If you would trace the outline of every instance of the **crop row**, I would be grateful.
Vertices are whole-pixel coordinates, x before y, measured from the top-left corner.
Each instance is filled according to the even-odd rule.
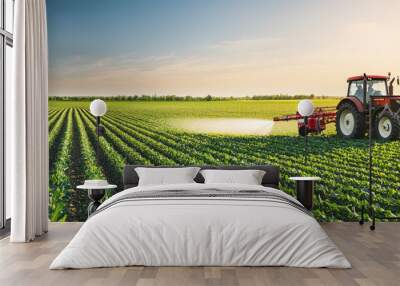
[[[71,189],[71,184],[68,172],[70,165],[72,145],[72,127],[73,123],[72,118],[72,110],[66,110],[65,113],[67,116],[66,128],[64,134],[60,149],[57,154],[57,159],[53,167],[50,172],[49,185],[51,191],[49,197],[49,216],[51,221],[64,221],[67,219],[67,215],[66,192]]]

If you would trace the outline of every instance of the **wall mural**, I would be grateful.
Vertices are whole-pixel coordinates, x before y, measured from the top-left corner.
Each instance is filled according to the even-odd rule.
[[[332,46],[332,41],[316,26],[280,24],[281,33],[269,29],[277,20],[259,15],[260,11],[278,14],[285,11],[297,19],[303,19],[303,14],[287,3],[271,4],[259,1],[245,7],[238,0],[226,5],[209,1],[195,4],[172,1],[168,4],[145,1],[120,1],[118,7],[111,1],[86,1],[75,7],[73,1],[48,0],[50,66],[49,133],[50,181],[50,220],[55,221],[83,221],[87,218],[86,208],[89,202],[86,191],[76,189],[85,179],[104,178],[122,188],[122,170],[125,164],[162,165],[229,165],[274,164],[281,168],[281,189],[294,196],[295,185],[290,176],[318,176],[323,179],[316,184],[313,214],[321,221],[343,220],[348,221],[358,220],[368,187],[368,139],[343,139],[336,134],[335,123],[330,123],[321,134],[313,134],[309,137],[308,160],[304,161],[304,138],[298,135],[297,121],[273,121],[274,117],[295,113],[300,99],[311,98],[316,107],[335,107],[347,92],[347,78],[355,69],[345,65],[352,52],[342,54],[343,59],[331,59],[327,56],[341,47],[332,50],[322,48]],[[399,215],[400,185],[400,140],[376,141],[374,149],[373,174],[378,215]],[[97,137],[95,127],[96,121],[89,111],[90,101],[102,97],[107,104],[108,111],[101,119],[106,132],[99,140],[99,156],[96,160]],[[333,70],[320,76],[315,74],[325,69],[312,63],[321,61],[321,55],[312,44],[316,36],[325,62]],[[319,2],[301,1],[304,10],[323,9]],[[311,48],[307,52],[296,47],[298,36],[310,40],[305,46]],[[333,15],[346,4],[330,3]],[[335,26],[337,20],[327,17],[322,23],[326,26]],[[306,94],[293,97],[285,94]],[[338,34],[337,42],[343,42]],[[313,37],[308,37],[311,28]]]

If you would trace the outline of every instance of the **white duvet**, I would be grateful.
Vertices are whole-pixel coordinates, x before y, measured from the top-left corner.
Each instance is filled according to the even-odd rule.
[[[271,201],[241,198],[173,198],[165,198],[123,202],[110,206],[87,220],[72,240],[51,264],[49,269],[105,267],[136,265],[155,266],[279,266],[351,268],[350,264],[314,218],[292,206]],[[135,187],[116,194],[101,205],[100,209],[122,196],[132,192],[174,190],[203,190],[207,188],[213,188],[233,190],[264,190],[283,195],[294,201],[296,200],[278,190],[261,186],[229,184],[182,184],[174,185]]]

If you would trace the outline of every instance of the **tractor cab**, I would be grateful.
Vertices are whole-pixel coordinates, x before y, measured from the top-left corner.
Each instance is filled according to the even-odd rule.
[[[364,105],[368,104],[370,96],[378,96],[376,97],[385,96],[389,96],[389,91],[387,83],[389,77],[385,76],[373,75],[368,75],[367,78],[366,85],[364,82],[364,76],[357,76],[348,78],[347,83],[348,81],[348,90],[347,97],[354,97],[360,101]],[[366,90],[366,92],[363,91]]]

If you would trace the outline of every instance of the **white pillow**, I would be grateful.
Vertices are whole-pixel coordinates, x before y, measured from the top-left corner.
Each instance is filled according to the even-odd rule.
[[[225,183],[242,184],[257,185],[261,185],[264,176],[266,172],[261,170],[223,170],[208,169],[200,171],[205,180],[205,184],[216,183]]]
[[[201,168],[197,167],[193,167],[173,168],[154,168],[138,167],[134,169],[138,175],[139,179],[138,186],[157,185],[174,184],[195,183],[194,179]]]

